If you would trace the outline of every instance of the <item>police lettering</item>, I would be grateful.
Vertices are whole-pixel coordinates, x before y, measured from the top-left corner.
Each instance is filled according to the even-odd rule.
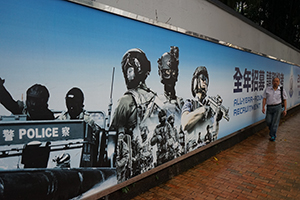
[[[39,132],[39,129],[37,128],[33,129],[35,128],[23,129],[19,129],[19,139],[23,139],[22,138],[27,136],[27,138],[32,139],[45,138],[56,137],[60,136],[58,134],[58,128],[56,127],[52,127],[54,128],[42,128]]]

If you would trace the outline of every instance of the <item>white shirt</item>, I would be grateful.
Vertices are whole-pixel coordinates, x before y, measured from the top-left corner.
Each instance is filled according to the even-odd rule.
[[[273,105],[280,104],[281,102],[281,91],[279,85],[277,89],[278,90],[274,90],[272,86],[271,87],[267,87],[264,91],[263,96],[263,98],[266,98],[266,104],[269,105]],[[287,95],[285,90],[283,88],[283,99],[287,99]]]

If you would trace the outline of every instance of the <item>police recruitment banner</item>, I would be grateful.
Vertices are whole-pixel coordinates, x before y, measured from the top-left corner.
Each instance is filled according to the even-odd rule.
[[[273,77],[278,77],[288,95],[287,104],[289,108],[300,103],[300,70],[297,66],[208,41],[179,32],[174,31],[96,9],[92,1],[85,6],[66,1],[45,1],[29,0],[16,2],[2,1],[0,8],[1,33],[0,42],[0,94],[0,135],[0,143],[2,152],[0,166],[1,170],[28,168],[24,163],[26,147],[33,147],[37,150],[48,149],[43,157],[47,157],[45,167],[52,168],[99,167],[110,168],[114,173],[113,179],[109,181],[108,186],[115,185],[219,139],[265,118],[262,112],[262,95],[265,88],[271,85]],[[75,132],[69,131],[73,119],[81,120]],[[27,159],[29,168],[40,168],[31,159]],[[55,145],[62,145],[66,147],[57,149]],[[67,138],[74,133],[76,138]],[[17,153],[10,153],[15,149],[19,149]],[[73,146],[77,153],[71,152]],[[61,124],[63,120],[67,120],[66,124]],[[9,146],[18,144],[17,148]]]

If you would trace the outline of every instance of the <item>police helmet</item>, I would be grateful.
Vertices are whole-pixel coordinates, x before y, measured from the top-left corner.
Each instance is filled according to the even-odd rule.
[[[193,96],[195,97],[196,95],[196,93],[201,92],[201,93],[206,95],[206,91],[207,92],[205,89],[198,87],[200,84],[200,79],[206,81],[208,87],[209,81],[209,79],[208,72],[205,66],[200,66],[196,68],[194,74],[193,72],[193,76],[191,84],[191,91]]]
[[[161,118],[167,115],[166,111],[163,109],[159,111],[158,116],[160,118]]]
[[[145,81],[151,70],[151,66],[150,62],[147,58],[145,53],[140,49],[136,48],[135,48],[129,50],[124,54],[121,62],[122,70],[125,80],[128,89],[129,89],[137,87],[139,83]],[[134,71],[134,78],[133,80],[129,80],[127,76],[127,70],[131,67],[132,67]]]
[[[31,97],[40,99],[42,103],[47,103],[50,95],[48,89],[44,86],[39,84],[35,84],[29,88],[28,89],[26,93],[27,97]]]
[[[179,55],[179,51],[178,47],[174,46],[171,46],[170,52],[167,52],[162,55],[161,58],[158,59],[158,74],[159,74],[161,78],[161,82],[164,83],[164,81],[168,81],[167,80],[175,82],[177,81],[178,73],[178,69],[179,61],[178,59]]]
[[[175,120],[174,114],[170,114],[172,115],[169,115],[167,119],[168,123],[173,124],[174,124],[174,120]]]

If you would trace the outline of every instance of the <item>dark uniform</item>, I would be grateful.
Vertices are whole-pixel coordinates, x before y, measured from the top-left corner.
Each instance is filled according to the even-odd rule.
[[[84,95],[82,91],[78,88],[74,87],[68,91],[65,98],[66,102],[67,111],[61,113],[61,114],[58,118],[58,120],[66,120],[77,119],[84,120],[92,129],[94,136],[98,135],[100,131],[100,127],[98,126],[90,115],[87,111],[83,109],[84,105],[83,103],[84,101]]]
[[[138,49],[131,49],[124,54],[121,64],[122,64],[122,69],[128,91],[119,99],[118,104],[114,112],[112,123],[110,129],[117,131],[116,158],[116,165],[118,182],[121,182],[141,173],[144,169],[142,167],[145,163],[141,164],[144,159],[141,153],[142,149],[145,149],[143,141],[148,137],[141,132],[148,125],[142,123],[147,112],[149,112],[149,105],[152,105],[156,95],[146,86],[145,81],[151,69],[150,63],[142,50]]]
[[[184,103],[182,98],[177,96],[176,97],[176,93],[175,86],[178,79],[179,71],[178,67],[179,63],[179,51],[178,47],[174,46],[171,46],[170,51],[171,52],[166,52],[159,58],[157,62],[158,64],[158,73],[160,77],[161,82],[164,86],[164,95],[160,95],[159,97],[161,101],[162,101],[164,105],[160,105],[164,107],[163,109],[167,110],[173,113],[177,117],[177,113],[179,113],[179,117],[180,119],[181,109]]]
[[[165,52],[157,61],[158,65],[158,73],[160,77],[161,82],[164,86],[164,94],[158,96],[155,103],[157,104],[159,108],[167,111],[167,115],[168,119],[172,118],[172,122],[171,124],[175,134],[173,137],[175,142],[174,146],[177,150],[176,157],[184,153],[184,149],[179,144],[179,137],[178,132],[179,134],[180,128],[181,110],[184,103],[183,98],[176,96],[176,92],[175,88],[179,73],[179,68],[178,70],[179,62],[179,48],[175,46],[171,46],[169,52]]]
[[[48,90],[45,86],[38,84],[36,84],[32,86],[27,90],[26,95],[26,102],[24,103],[25,102],[19,100],[15,101],[10,94],[3,85],[5,81],[0,78],[0,102],[4,107],[15,115],[26,115],[27,120],[53,120],[54,116],[53,112],[48,109],[48,105],[47,103],[50,95]]]
[[[173,146],[175,143],[174,135],[175,135],[172,127],[166,120],[166,112],[163,110],[161,110],[158,115],[160,123],[155,128],[153,136],[151,140],[151,144],[152,146],[157,145],[157,153],[156,151],[157,157],[157,166],[162,164],[175,158],[175,150]]]
[[[191,151],[202,146],[206,144],[204,141],[212,141],[217,139],[219,128],[219,120],[221,120],[223,113],[219,110],[215,113],[210,106],[206,97],[209,82],[207,69],[203,66],[200,67],[197,67],[193,75],[191,87],[192,94],[195,98],[186,100],[182,109],[182,124],[183,128],[186,132],[185,139],[187,152]],[[212,133],[212,139],[210,140],[208,133]]]

